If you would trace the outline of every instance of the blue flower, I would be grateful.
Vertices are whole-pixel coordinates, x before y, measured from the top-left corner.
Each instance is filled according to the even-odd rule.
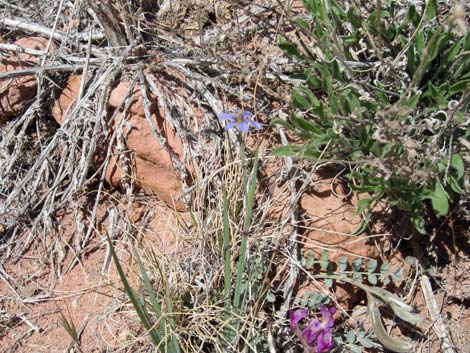
[[[260,129],[264,126],[262,124],[251,119],[250,119],[253,115],[253,113],[249,111],[244,111],[238,110],[237,112],[231,113],[223,113],[218,116],[220,121],[227,121],[227,123],[224,127],[225,131],[229,129],[236,126],[242,133],[248,133],[250,125],[256,129]]]

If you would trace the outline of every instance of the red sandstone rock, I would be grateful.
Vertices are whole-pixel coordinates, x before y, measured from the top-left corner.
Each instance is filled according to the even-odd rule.
[[[127,147],[141,157],[158,165],[168,168],[172,168],[172,163],[169,154],[160,145],[156,139],[148,122],[145,117],[140,88],[136,87],[134,90],[133,99],[126,117],[126,121],[132,125],[132,128],[122,127],[125,134]],[[152,116],[152,121],[154,126],[159,134],[166,139],[166,147],[174,153],[181,159],[183,158],[183,148],[181,140],[175,134],[172,127],[164,117],[164,113],[157,108],[156,98],[152,96],[148,96],[151,101],[150,112]],[[128,90],[128,82],[122,82],[110,93],[109,105],[113,108],[118,108],[125,96]],[[121,118],[119,113],[113,121],[113,128],[117,127]]]
[[[334,194],[331,188],[334,179],[328,178],[315,181],[311,189],[306,192],[301,198],[300,203],[305,212],[308,219],[305,224],[304,242],[306,242],[305,249],[314,252],[318,256],[323,248],[330,248],[330,260],[337,262],[341,256],[345,256],[350,260],[356,257],[367,258],[377,258],[379,253],[373,241],[363,235],[359,236],[350,235],[358,228],[361,218],[355,214],[356,206],[348,202],[344,197],[345,193],[341,185],[335,185]]]
[[[112,90],[109,99],[108,103],[111,107],[116,108],[122,108],[124,98],[127,96],[129,87],[129,82],[125,81],[122,81]],[[142,117],[146,117],[145,116],[142,100],[142,96],[140,90],[140,86],[136,85],[133,90],[132,100],[130,104],[129,111],[131,115],[137,115]],[[152,113],[155,112],[156,106],[156,100],[154,99],[150,101],[150,110]]]
[[[20,113],[24,110],[36,93],[37,85],[36,79],[34,75],[28,75],[0,80],[0,122],[5,120]],[[0,72],[6,72],[34,66],[39,62],[39,58],[28,54],[23,53],[16,56],[4,59],[0,64]],[[45,50],[47,47],[48,40],[40,37],[28,37],[17,40],[14,44],[25,48],[39,50]],[[55,50],[56,46],[52,43],[49,51]]]
[[[72,75],[67,82],[66,86],[62,91],[58,99],[54,103],[52,109],[52,114],[58,124],[62,124],[63,120],[66,116],[66,114],[72,110],[79,92],[81,81],[81,75]]]
[[[164,149],[156,139],[145,117],[140,87],[134,87],[131,103],[125,117],[126,123],[121,126],[127,149],[131,152],[131,161],[132,175],[136,185],[148,194],[156,194],[168,205],[179,211],[184,211],[186,208],[183,201],[175,199],[182,193],[181,183],[179,173],[174,170],[169,151],[175,154],[181,161],[183,157],[183,149],[181,140],[177,137],[170,124],[165,120],[163,112],[157,108],[156,98],[148,94],[151,103],[149,108],[154,126],[159,135],[166,139],[166,145]],[[58,99],[54,104],[52,110],[54,117],[59,124],[64,120],[65,114],[77,96],[80,85],[81,76],[72,76]],[[112,117],[116,110],[122,111],[124,105],[123,102],[127,95],[129,83],[122,80],[111,92],[109,100],[108,117]],[[116,149],[105,172],[105,178],[108,183],[114,186],[119,186],[123,175]],[[118,112],[110,123],[112,129],[117,128],[122,117],[122,113]],[[97,156],[103,156],[107,147],[105,143],[97,152]]]
[[[320,258],[321,250],[329,249],[329,260],[337,264],[340,257],[346,256],[349,262],[356,257],[362,258],[364,263],[369,259],[381,260],[375,242],[363,234],[358,236],[351,235],[357,228],[360,222],[360,217],[355,215],[356,206],[347,201],[344,197],[345,193],[341,185],[335,184],[332,177],[320,178],[314,182],[312,188],[301,197],[300,204],[308,218],[305,222],[305,231],[302,236],[303,250],[305,257],[309,251],[314,254],[316,259]],[[334,289],[338,302],[352,307],[361,299],[362,293],[358,288],[338,282]],[[316,283],[310,283],[307,287],[319,292],[323,290],[321,281]],[[333,192],[331,189],[333,184]]]

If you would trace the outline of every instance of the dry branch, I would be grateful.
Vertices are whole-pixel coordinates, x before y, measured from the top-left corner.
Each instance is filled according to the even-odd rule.
[[[62,32],[58,31],[54,31],[47,27],[43,26],[39,24],[33,23],[29,20],[20,18],[0,18],[0,29],[2,25],[11,30],[15,29],[18,30],[22,30],[27,32],[40,34],[46,37],[51,38],[55,40],[60,41],[64,40],[68,35]],[[88,41],[88,33],[78,33],[74,36],[80,41]],[[104,39],[104,36],[99,33],[92,35],[92,41],[99,41]]]

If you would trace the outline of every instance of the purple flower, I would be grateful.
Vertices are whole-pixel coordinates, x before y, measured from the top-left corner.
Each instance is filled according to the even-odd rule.
[[[295,331],[297,329],[298,325],[299,322],[304,318],[308,316],[308,312],[307,309],[301,309],[294,311],[290,311],[289,315],[290,321],[290,327],[292,331]]]
[[[249,111],[244,111],[238,110],[237,112],[229,113],[221,113],[218,118],[222,121],[228,121],[224,128],[226,130],[236,126],[242,133],[248,132],[250,125],[257,129],[261,129],[263,125],[260,123],[250,119],[253,115],[253,113]]]
[[[298,323],[304,318],[307,317],[308,313],[306,309],[302,309],[295,311],[291,311],[289,315],[290,317],[290,328],[299,338],[301,342],[309,352],[313,352],[312,344],[316,342],[316,353],[322,353],[328,351],[334,346],[334,343],[331,329],[334,325],[334,321],[333,316],[337,309],[333,307],[329,308],[323,305],[319,308],[322,315],[322,322],[316,318],[311,321],[303,330],[299,329]]]

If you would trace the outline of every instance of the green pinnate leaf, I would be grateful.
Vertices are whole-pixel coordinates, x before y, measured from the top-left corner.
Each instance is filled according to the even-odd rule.
[[[363,278],[362,279],[362,274],[360,273],[354,273],[353,276],[353,280],[358,282],[362,282]]]
[[[372,340],[367,337],[366,337],[363,335],[358,335],[358,342],[365,348],[369,349],[374,347],[374,344]]]
[[[368,282],[372,285],[376,285],[378,281],[376,275],[372,273],[369,273],[367,276],[367,278]]]
[[[362,259],[360,258],[354,258],[351,263],[352,267],[355,272],[359,272],[361,270],[362,264]]]
[[[334,282],[333,279],[329,278],[325,278],[324,281],[325,285],[329,288],[333,287]]]
[[[305,259],[304,257],[304,267],[309,270],[310,269],[312,269],[316,261],[315,260],[315,255],[312,253],[314,252],[308,252],[306,255]]]
[[[321,251],[320,261],[320,265],[323,270],[327,270],[329,266],[330,262],[329,261],[329,251],[325,249]]]
[[[387,275],[389,271],[390,267],[390,263],[386,262],[384,262],[380,267],[380,271],[381,275]]]
[[[397,281],[401,281],[402,277],[403,269],[404,268],[400,267],[398,268],[390,274],[390,276],[392,279],[393,280],[399,282]]]
[[[312,292],[308,297],[308,306],[311,308],[316,308],[322,304],[327,304],[325,303],[329,301],[328,297],[316,292]]]
[[[356,335],[354,331],[351,330],[347,332],[346,337],[346,341],[351,344],[353,344],[356,340]]]
[[[347,271],[346,270],[348,266],[347,256],[346,258],[346,256],[341,256],[338,261],[337,263],[338,267],[338,271],[341,272]]]
[[[367,262],[367,272],[371,273],[375,271],[377,267],[378,264],[377,261],[378,260],[372,259]]]
[[[362,353],[363,351],[361,347],[355,344],[351,344],[347,347],[349,348],[351,353]]]

